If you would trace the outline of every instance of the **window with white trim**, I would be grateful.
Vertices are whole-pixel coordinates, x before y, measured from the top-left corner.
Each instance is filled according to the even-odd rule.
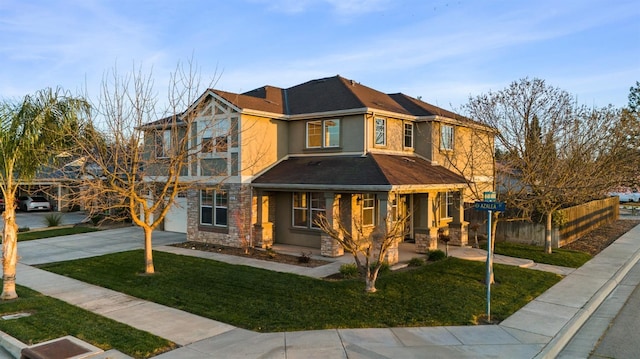
[[[326,210],[324,195],[322,193],[314,192],[294,192],[292,198],[292,207],[293,211],[292,218],[292,223],[293,227],[306,228],[320,228],[314,223],[320,214],[325,214]]]
[[[170,157],[171,151],[171,130],[163,130],[155,132],[155,142],[154,140],[156,158],[166,158]]]
[[[366,193],[362,195],[362,222],[363,226],[372,226],[376,224],[376,198],[375,194],[370,193]]]
[[[200,225],[209,225],[219,227],[227,227],[228,223],[228,197],[226,192],[212,189],[205,189],[200,191]]]
[[[214,143],[214,139],[210,137],[203,137],[201,143],[201,149],[202,153],[213,153],[215,148]]]
[[[413,143],[413,124],[411,123],[404,123],[404,148],[413,148],[414,144]]]
[[[376,145],[385,146],[386,144],[386,120],[383,118],[376,118],[375,121],[375,133],[374,144]]]
[[[454,200],[455,192],[439,192],[440,202],[439,204],[440,216],[441,219],[447,218],[451,218],[453,214],[454,208]]]
[[[339,147],[340,143],[340,119],[332,119],[330,120],[324,120],[310,121],[306,123],[306,148],[326,148]]]
[[[450,125],[446,125],[442,124],[441,127],[441,143],[440,148],[444,150],[453,150],[454,140],[454,127]]]
[[[228,137],[230,133],[230,122],[228,118],[219,119],[214,121],[214,128],[213,128],[215,135],[215,139],[214,141],[216,152],[227,152],[228,148]]]

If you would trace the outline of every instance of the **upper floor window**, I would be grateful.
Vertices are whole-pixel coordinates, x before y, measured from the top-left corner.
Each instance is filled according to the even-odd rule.
[[[293,195],[292,205],[293,209],[293,216],[292,223],[294,227],[313,228],[318,228],[315,222],[319,215],[325,213],[325,202],[324,197],[321,193],[313,192],[294,192]]]
[[[369,193],[364,193],[362,199],[362,222],[363,226],[372,226],[376,224],[375,216],[376,212],[376,198],[375,194]]]
[[[170,157],[171,151],[171,130],[164,130],[162,131],[157,131],[155,134],[155,150],[156,158],[166,158]]]
[[[228,219],[228,200],[227,193],[223,191],[211,189],[200,190],[200,224],[205,225],[211,225],[221,227],[227,227]]]
[[[375,142],[374,140],[375,145],[385,146],[386,144],[386,120],[382,118],[376,118],[375,121]]]
[[[227,119],[217,119],[213,121],[213,126],[209,125],[203,132],[201,143],[201,153],[228,152],[228,137],[230,134],[230,121]]]
[[[214,139],[210,137],[205,137],[202,139],[201,146],[201,151],[204,153],[213,153],[214,151],[215,146],[214,145]]]
[[[443,124],[442,126],[441,124],[441,149],[446,150],[453,150],[454,140],[454,130],[453,126]]]
[[[413,124],[411,123],[405,123],[404,126],[404,147],[407,148],[413,148]]]
[[[332,119],[330,120],[326,120],[310,121],[306,123],[306,144],[307,148],[320,148],[339,147],[340,143],[340,119]]]

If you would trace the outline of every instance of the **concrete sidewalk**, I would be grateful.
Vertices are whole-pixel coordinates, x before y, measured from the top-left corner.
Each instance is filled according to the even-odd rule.
[[[447,327],[359,329],[334,329],[315,331],[272,333],[259,333],[237,328],[218,322],[33,268],[32,264],[80,258],[133,249],[142,248],[142,230],[130,227],[121,229],[21,243],[19,248],[22,258],[18,270],[18,283],[38,291],[171,340],[183,346],[157,358],[400,358],[419,358],[432,357],[465,358],[489,357],[500,358],[554,358],[640,258],[640,227],[634,228],[578,270],[558,269],[570,272],[563,280],[498,325]],[[190,253],[230,262],[241,260],[245,264],[318,277],[324,276],[324,271],[335,271],[346,256],[322,269],[283,265],[278,263],[258,261],[253,262],[243,258],[191,251],[164,245],[184,241],[184,234],[165,232],[154,232],[154,241],[157,250],[183,254]],[[449,247],[449,255],[484,261],[486,253],[477,249]],[[504,262],[514,265],[535,267],[533,263],[506,257],[500,259],[496,256],[495,263]]]

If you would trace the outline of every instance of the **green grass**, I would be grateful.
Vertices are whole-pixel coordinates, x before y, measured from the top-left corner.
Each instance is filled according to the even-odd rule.
[[[497,242],[495,248],[495,254],[503,255],[520,258],[530,259],[537,263],[541,263],[562,266],[566,267],[577,268],[581,266],[592,258],[590,254],[573,250],[561,249],[553,249],[552,254],[546,254],[544,251],[544,247],[521,244],[506,242]],[[481,246],[486,250],[486,243]]]
[[[17,286],[19,298],[15,300],[0,302],[0,315],[23,312],[30,312],[32,316],[9,320],[0,320],[0,330],[29,345],[38,343],[68,335],[71,335],[88,342],[104,350],[108,350],[114,348],[136,358],[146,358],[174,348],[176,344],[148,333],[68,304],[59,300],[41,294],[25,287]]]
[[[486,289],[482,281],[485,274],[484,263],[450,258],[411,270],[390,273],[379,278],[377,285],[378,293],[370,294],[364,293],[364,283],[359,280],[330,281],[207,260],[193,257],[154,252],[154,262],[157,273],[151,276],[139,275],[143,270],[143,251],[132,251],[93,258],[46,265],[41,268],[57,273],[237,326],[263,332],[343,328],[460,325],[474,324],[485,312]],[[496,265],[495,276],[499,284],[492,287],[492,317],[496,319],[506,318],[561,279],[555,274]]]
[[[18,241],[26,241],[45,238],[70,235],[83,233],[94,232],[100,229],[89,227],[70,227],[68,228],[61,228],[45,230],[37,231],[22,232],[18,233]]]

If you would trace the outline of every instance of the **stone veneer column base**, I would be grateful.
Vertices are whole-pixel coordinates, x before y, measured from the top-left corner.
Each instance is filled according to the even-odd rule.
[[[449,244],[463,247],[468,245],[468,222],[464,222],[460,223],[449,223],[449,232],[450,240]]]
[[[273,246],[273,223],[269,222],[265,222],[260,224],[255,224],[253,229],[254,233],[254,246],[261,248],[269,248]]]
[[[415,233],[416,252],[424,254],[428,253],[428,251],[433,250],[438,250],[438,227],[428,228],[428,233]]]
[[[390,265],[393,265],[399,262],[399,255],[398,242],[397,242],[388,249],[384,260]]]
[[[344,255],[344,248],[335,240],[328,235],[322,232],[321,237],[321,255],[328,257],[338,257]]]

